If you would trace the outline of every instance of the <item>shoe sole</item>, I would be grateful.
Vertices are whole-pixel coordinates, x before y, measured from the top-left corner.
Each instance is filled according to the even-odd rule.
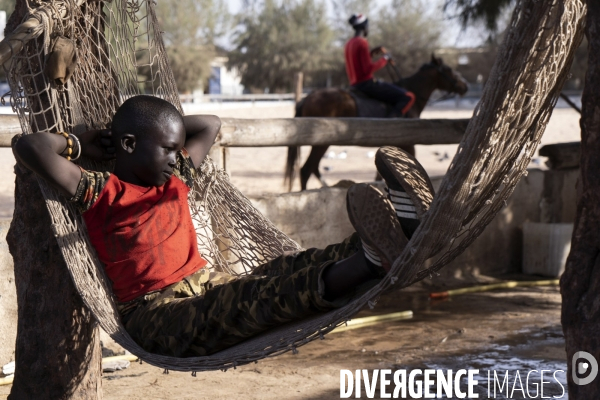
[[[408,242],[397,218],[393,206],[386,196],[373,186],[366,184],[356,184],[349,188],[347,195],[347,208],[349,219],[362,241],[374,249],[381,258],[383,266],[383,274],[388,272],[393,262],[397,259]]]
[[[431,182],[427,174],[421,164],[411,155],[395,147],[387,146],[379,149],[376,154],[375,159],[375,164],[378,171],[382,177],[386,182],[395,181],[399,183],[413,202],[418,219],[421,220],[424,215],[429,209],[433,200],[434,190]]]

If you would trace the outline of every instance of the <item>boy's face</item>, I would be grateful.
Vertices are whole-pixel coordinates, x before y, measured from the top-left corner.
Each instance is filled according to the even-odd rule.
[[[183,148],[185,141],[185,129],[182,120],[178,121],[169,119],[168,122],[161,124],[161,126],[147,131],[143,136],[135,137],[133,145],[134,147],[133,151],[126,151],[129,153],[126,162],[137,179],[145,185],[150,186],[161,186],[167,182],[172,176],[176,161],[177,152]]]

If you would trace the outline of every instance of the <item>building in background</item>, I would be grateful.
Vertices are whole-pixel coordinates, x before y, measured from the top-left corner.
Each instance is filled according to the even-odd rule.
[[[241,83],[241,77],[236,68],[228,70],[227,66],[228,58],[223,56],[218,56],[211,63],[211,77],[209,78],[208,93],[210,94],[233,95],[239,95],[244,93],[244,87]]]
[[[217,56],[210,62],[211,71],[211,75],[208,81],[208,93],[204,93],[204,85],[202,85],[192,92],[192,100],[194,103],[208,101],[206,94],[210,95],[233,96],[244,94],[244,87],[241,83],[241,77],[237,69],[227,69],[228,56]],[[182,97],[184,101],[186,100]]]

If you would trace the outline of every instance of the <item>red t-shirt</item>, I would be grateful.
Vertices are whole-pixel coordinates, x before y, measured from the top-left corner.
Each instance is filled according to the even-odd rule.
[[[178,167],[174,175],[161,187],[144,187],[121,181],[116,175],[83,170],[77,193],[72,200],[82,212],[88,230],[90,241],[96,250],[100,260],[104,263],[106,272],[113,285],[113,291],[119,301],[126,302],[152,291],[158,290],[180,281],[185,277],[192,274],[208,263],[198,253],[196,233],[192,221],[187,200],[192,178],[190,174],[195,171],[185,150],[178,156]]]
[[[349,40],[345,46],[346,71],[351,85],[354,85],[368,80],[373,79],[373,73],[386,65],[387,61],[384,57],[380,58],[377,62],[373,63],[370,54],[369,46],[367,41],[364,37],[357,36]]]

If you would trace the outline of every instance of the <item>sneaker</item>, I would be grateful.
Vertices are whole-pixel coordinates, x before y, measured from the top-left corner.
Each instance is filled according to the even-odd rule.
[[[388,196],[396,212],[398,219],[407,238],[410,239],[419,225],[421,220],[433,201],[434,189],[428,176],[421,164],[411,155],[396,147],[381,147],[377,152],[375,158],[375,164],[378,171],[386,183]]]
[[[391,203],[379,190],[369,184],[356,184],[349,188],[347,195],[347,210],[350,221],[361,239],[367,262],[378,277],[384,277],[389,271],[392,264],[400,255],[408,241],[404,234]]]

